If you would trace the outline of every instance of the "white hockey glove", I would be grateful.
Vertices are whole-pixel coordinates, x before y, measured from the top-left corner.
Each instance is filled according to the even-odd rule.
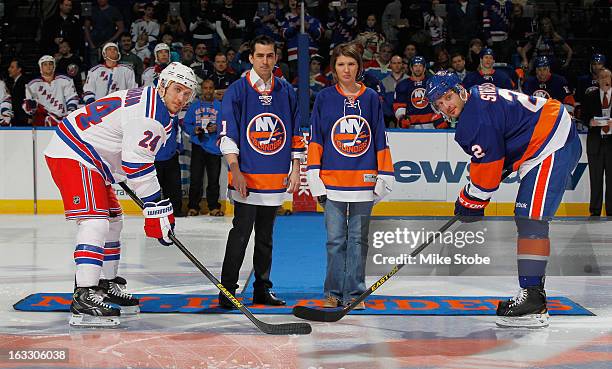
[[[163,246],[169,246],[173,244],[172,240],[168,236],[173,233],[175,222],[172,205],[168,199],[157,202],[146,202],[144,205],[143,214],[145,218],[145,222],[144,229],[146,236],[157,239]]]

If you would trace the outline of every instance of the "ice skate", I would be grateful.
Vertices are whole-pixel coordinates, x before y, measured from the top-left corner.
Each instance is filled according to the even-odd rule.
[[[125,291],[125,286],[127,283],[122,277],[116,277],[112,280],[100,279],[98,287],[99,286],[105,294],[104,299],[105,302],[109,302],[120,306],[122,315],[136,314],[140,312],[139,303],[139,299],[134,297]]]
[[[501,301],[498,305],[496,313],[498,317],[496,324],[501,327],[508,328],[540,328],[549,326],[549,316],[546,303],[546,295],[543,287],[529,287],[527,288],[521,288],[516,296],[507,301]]]
[[[97,327],[114,327],[120,324],[119,318],[120,314],[120,310],[111,306],[103,301],[102,292],[95,287],[77,287],[73,295],[72,303],[70,309],[72,313],[69,323],[72,326]]]

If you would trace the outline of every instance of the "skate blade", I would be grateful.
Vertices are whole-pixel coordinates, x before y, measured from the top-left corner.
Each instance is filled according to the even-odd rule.
[[[543,328],[549,326],[549,313],[544,313],[542,314],[533,314],[517,317],[499,316],[496,322],[496,325],[503,328]]]
[[[134,305],[136,306],[120,306],[121,314],[122,315],[131,315],[138,314],[140,313],[140,309],[139,305]]]
[[[118,317],[112,317],[94,316],[83,314],[72,314],[69,322],[70,326],[79,327],[115,327],[119,325],[120,321]]]

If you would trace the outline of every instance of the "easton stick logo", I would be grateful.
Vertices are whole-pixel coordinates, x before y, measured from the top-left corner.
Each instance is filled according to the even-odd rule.
[[[399,267],[397,264],[389,273],[378,280],[371,288],[371,292],[373,292],[377,289],[391,277],[398,272],[399,268]]]
[[[273,155],[279,152],[284,146],[287,139],[287,134],[284,123],[276,114],[266,112],[255,116],[248,124],[246,132],[249,145],[257,152],[264,155]]]
[[[234,305],[239,308],[243,306],[224,286],[220,283],[216,285],[222,293],[230,300],[231,300]]]
[[[364,154],[369,149],[371,142],[371,129],[366,119],[358,115],[348,115],[342,117],[336,121],[331,130],[331,137],[333,145],[337,152],[344,156],[351,157],[358,157]]]

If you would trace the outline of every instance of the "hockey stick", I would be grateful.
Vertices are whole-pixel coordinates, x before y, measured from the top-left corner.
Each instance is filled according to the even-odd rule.
[[[259,329],[266,334],[279,335],[302,334],[310,334],[312,330],[311,326],[307,323],[295,323],[273,324],[263,322],[256,318],[249,309],[248,309],[229,292],[220,282],[176,237],[173,233],[169,233],[169,237],[172,241],[179,249],[235,306]],[[119,185],[142,210],[144,208],[144,204],[140,198],[128,187],[126,183],[120,181]]]
[[[360,303],[381,286],[407,264],[397,264],[392,270],[373,284],[349,305],[343,308],[328,309],[318,309],[313,307],[303,306],[294,306],[293,313],[296,317],[310,321],[331,322],[335,322],[341,319],[356,307]],[[410,254],[410,259],[415,257],[435,240],[437,234],[443,233],[460,219],[461,215],[455,215],[442,226],[438,231],[433,233],[427,240],[412,252]],[[511,170],[506,170],[502,175],[502,180],[506,178],[511,174]]]

